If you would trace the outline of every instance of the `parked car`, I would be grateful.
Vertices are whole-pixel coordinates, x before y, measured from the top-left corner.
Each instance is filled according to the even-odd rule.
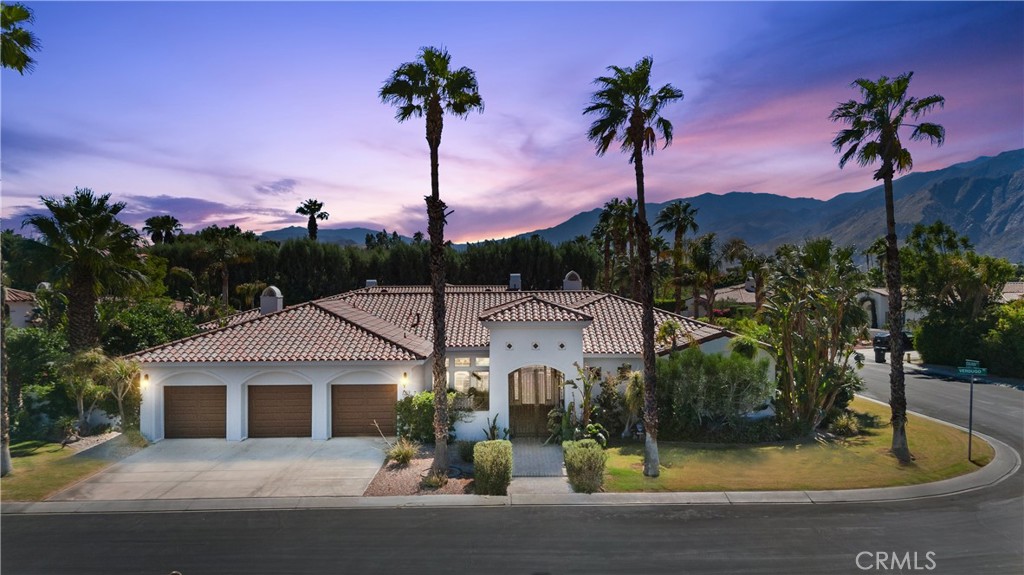
[[[890,334],[886,332],[874,336],[873,341],[873,346],[875,354],[875,361],[878,363],[885,363],[885,353],[891,351],[890,346]],[[903,351],[914,350],[912,335],[909,331],[902,331],[903,345]]]

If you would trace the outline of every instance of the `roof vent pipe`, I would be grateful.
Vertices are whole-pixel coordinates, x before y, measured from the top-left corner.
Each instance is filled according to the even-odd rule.
[[[261,316],[283,310],[283,297],[281,292],[276,286],[268,286],[262,293],[260,297],[260,308]]]
[[[517,273],[510,274],[509,285],[508,287],[509,291],[522,291],[522,285],[521,274]]]

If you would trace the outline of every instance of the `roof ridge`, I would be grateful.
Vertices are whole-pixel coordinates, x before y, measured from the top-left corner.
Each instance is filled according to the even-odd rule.
[[[373,336],[378,337],[418,356],[427,357],[432,351],[432,343],[413,332],[360,308],[342,298],[325,303],[342,309],[332,309],[320,303],[313,304],[318,308],[348,323]],[[372,329],[360,321],[369,318],[378,323],[385,330]],[[398,332],[402,332],[402,337],[398,337]],[[350,316],[354,315],[362,317],[355,318]]]
[[[478,320],[482,321],[522,305],[535,301],[545,305],[567,313],[572,317],[580,318],[581,321],[594,320],[592,316],[578,309],[573,308],[542,298],[535,294],[528,294],[523,297],[515,299],[509,302],[488,308],[482,310],[478,316]],[[570,321],[568,320],[558,320],[561,321]]]
[[[120,357],[126,359],[143,354],[167,348],[180,344],[214,335],[226,330],[248,325],[289,311],[296,311],[304,307],[311,307],[313,302],[306,302],[304,303],[287,307],[277,311],[266,314],[261,314],[253,318],[239,322],[218,327],[210,330],[202,331],[190,336],[147,348]],[[251,312],[251,309],[237,313],[244,313]],[[197,324],[197,328],[204,324]]]

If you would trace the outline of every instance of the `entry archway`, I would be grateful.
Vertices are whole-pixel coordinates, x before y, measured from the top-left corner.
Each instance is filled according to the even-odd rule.
[[[509,429],[512,437],[539,437],[548,435],[547,424],[548,413],[555,407],[562,404],[564,376],[562,372],[549,366],[533,365],[520,368],[508,374],[509,412]]]

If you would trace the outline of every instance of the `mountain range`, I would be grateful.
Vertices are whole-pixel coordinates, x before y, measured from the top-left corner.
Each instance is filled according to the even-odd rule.
[[[1006,258],[1013,262],[1024,262],[1024,149],[1004,152],[994,157],[986,156],[933,171],[907,174],[893,182],[898,237],[905,238],[915,224],[941,220],[969,239],[979,253]],[[738,236],[760,252],[770,252],[783,243],[796,243],[811,237],[828,236],[838,243],[865,248],[885,232],[885,215],[882,185],[864,191],[841,194],[827,200],[800,198],[753,192],[708,193],[682,199],[696,208],[699,233],[714,231],[722,240]],[[570,240],[581,235],[589,236],[602,209],[596,206],[552,227],[525,233],[521,236],[538,235],[554,243]],[[321,229],[319,233],[321,241],[363,244],[366,234],[378,231],[365,228]],[[295,226],[263,234],[263,238],[281,240],[305,235],[306,229]],[[651,223],[666,205],[673,201],[646,204]]]

